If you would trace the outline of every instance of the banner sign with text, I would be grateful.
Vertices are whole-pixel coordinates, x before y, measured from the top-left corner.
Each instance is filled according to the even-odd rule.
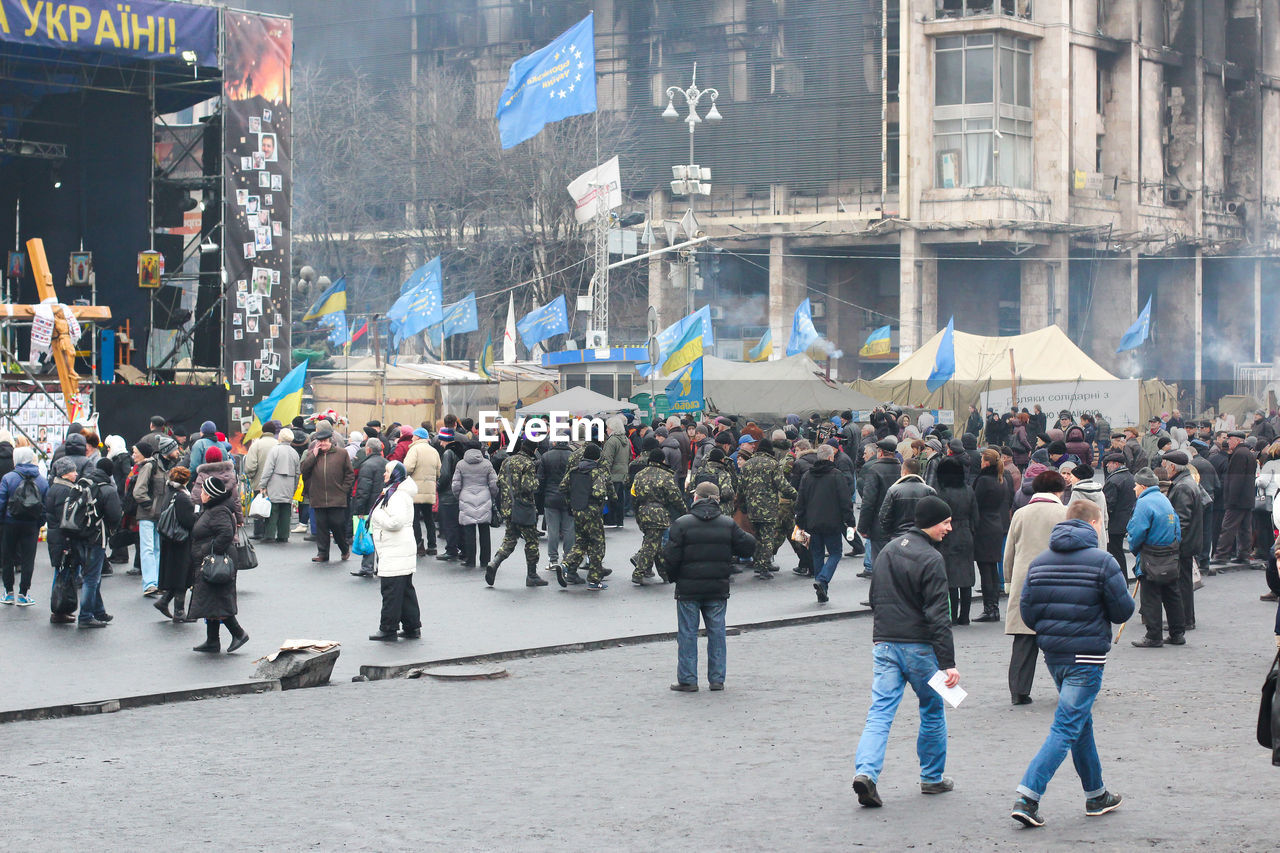
[[[1049,425],[1056,426],[1057,412],[1067,410],[1077,417],[1084,413],[1103,416],[1115,430],[1127,425],[1140,425],[1140,380],[1099,380],[1028,385],[1018,387],[1018,407],[1031,410],[1033,405],[1039,404],[1048,417]],[[991,408],[1000,413],[1008,412],[1011,405],[1011,389],[992,390],[982,395],[982,408]]]
[[[250,420],[252,406],[268,395],[290,369],[291,289],[291,96],[292,20],[228,10],[224,12],[225,38],[224,96],[224,207],[221,237],[226,286],[223,335],[223,366],[230,388],[232,424]]]
[[[210,6],[199,6],[167,0],[129,0],[128,4],[113,0],[78,0],[74,2],[56,2],[52,0],[0,0],[0,41],[63,50],[97,51],[139,59],[181,59],[183,52],[194,51],[199,66],[218,67],[218,8]]]

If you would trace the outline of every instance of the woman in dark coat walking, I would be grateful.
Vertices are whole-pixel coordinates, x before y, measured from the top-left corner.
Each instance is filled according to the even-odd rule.
[[[944,558],[948,579],[951,621],[956,625],[969,625],[969,610],[975,577],[974,566],[974,544],[978,523],[978,517],[974,493],[965,483],[966,467],[958,457],[947,457],[940,461],[937,471],[938,494],[951,508],[952,530],[938,546]]]
[[[233,570],[231,581],[224,584],[207,584],[200,569],[204,558],[210,554],[229,554],[237,527],[232,503],[233,485],[220,477],[211,477],[204,482],[202,493],[203,508],[193,528],[191,538],[191,569],[195,577],[194,589],[189,610],[189,618],[206,618],[207,638],[204,644],[194,647],[193,651],[215,653],[220,651],[219,625],[225,623],[232,637],[227,653],[233,652],[245,644],[250,638],[237,621],[236,574]]]
[[[973,621],[982,622],[999,622],[999,599],[1000,587],[997,565],[1003,558],[1004,543],[1010,523],[1012,497],[1010,483],[1006,476],[999,451],[989,448],[983,451],[979,474],[973,485],[977,522],[973,548],[974,559],[977,563],[982,586],[983,615]]]
[[[165,512],[170,504],[174,504],[177,522],[188,533],[185,539],[171,539],[160,530],[159,585],[162,595],[152,605],[176,624],[185,621],[184,607],[187,589],[192,585],[191,566],[191,532],[197,520],[193,500],[186,487],[191,475],[189,469],[179,466],[169,471],[161,514]],[[172,614],[168,607],[172,601],[173,607]]]

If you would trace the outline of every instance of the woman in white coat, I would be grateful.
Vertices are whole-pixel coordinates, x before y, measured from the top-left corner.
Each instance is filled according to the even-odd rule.
[[[418,640],[421,636],[420,608],[412,581],[417,559],[417,548],[412,526],[414,515],[413,498],[417,491],[414,481],[408,478],[403,463],[392,462],[387,465],[384,475],[385,486],[369,511],[369,526],[375,549],[377,572],[380,579],[382,602],[379,632],[370,636],[371,641],[394,641],[399,637]]]

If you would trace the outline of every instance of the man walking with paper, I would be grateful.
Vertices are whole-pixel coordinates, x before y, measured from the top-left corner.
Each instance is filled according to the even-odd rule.
[[[1023,776],[1011,817],[1029,828],[1044,825],[1038,806],[1050,780],[1069,752],[1084,788],[1086,816],[1099,816],[1119,807],[1122,797],[1108,791],[1102,780],[1102,771],[1093,735],[1092,706],[1101,686],[1107,653],[1112,644],[1111,625],[1126,623],[1136,607],[1127,587],[1124,573],[1113,556],[1098,547],[1106,533],[1098,505],[1083,501],[1070,504],[1065,520],[1053,526],[1048,549],[1032,561],[1021,593],[1020,609],[1024,623],[1033,631],[1060,694],[1050,733]]]
[[[955,668],[947,572],[938,545],[951,530],[951,509],[944,500],[930,494],[919,501],[915,509],[915,526],[885,544],[876,557],[870,592],[873,615],[873,673],[872,700],[855,756],[856,774],[852,785],[862,806],[881,807],[877,786],[884,759],[889,731],[908,682],[920,701],[920,719],[917,750],[921,767],[920,787],[923,794],[940,794],[953,790],[954,782],[943,775],[947,748],[947,729],[942,696],[929,684],[936,675],[943,675],[947,689],[957,687],[961,675]]]

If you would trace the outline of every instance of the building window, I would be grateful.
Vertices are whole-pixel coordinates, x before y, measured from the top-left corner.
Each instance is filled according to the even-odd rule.
[[[1031,188],[1033,179],[1031,87],[1031,48],[1028,40],[1006,35],[976,34],[938,38],[935,45],[935,97],[934,120],[936,186],[942,188],[999,185]]]

